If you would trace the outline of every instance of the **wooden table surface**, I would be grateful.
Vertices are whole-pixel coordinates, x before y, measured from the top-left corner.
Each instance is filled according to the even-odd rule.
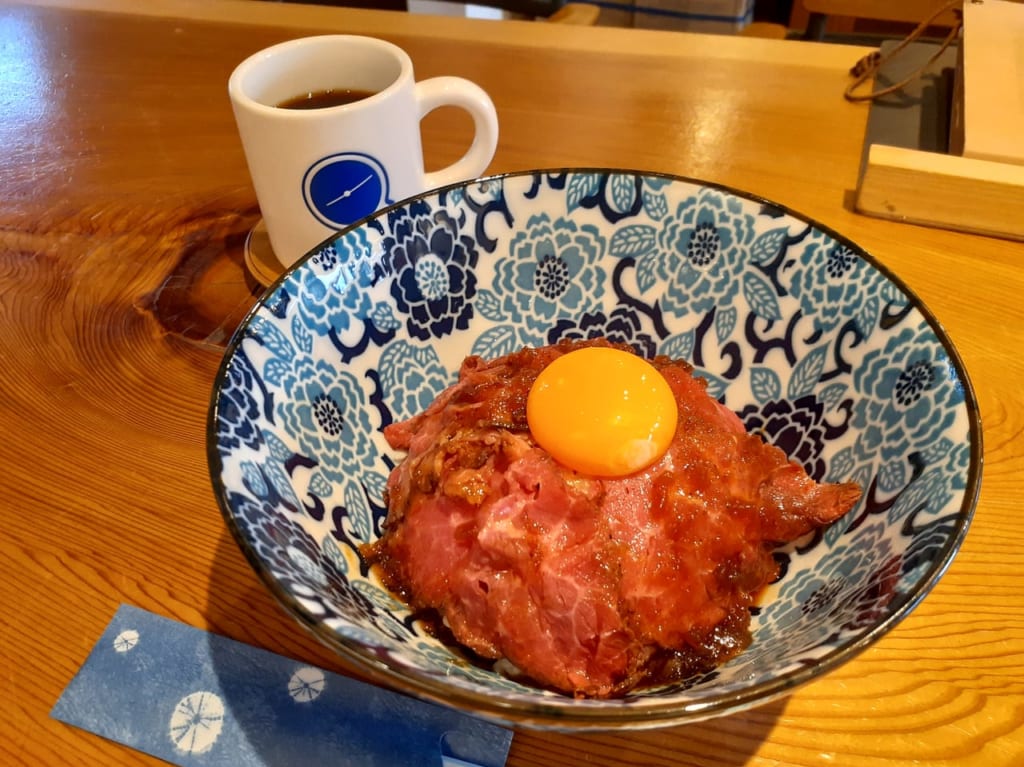
[[[337,671],[341,665],[271,600],[227,533],[211,492],[203,435],[211,385],[227,337],[259,292],[242,268],[242,241],[258,215],[226,93],[228,73],[250,52],[287,38],[329,30],[376,34],[408,48],[420,77],[449,73],[473,78],[493,95],[503,131],[492,172],[571,165],[608,166],[675,172],[730,185],[783,202],[853,238],[903,278],[943,322],[964,360],[981,402],[986,456],[980,503],[965,545],[938,586],[902,624],[852,662],[769,706],[705,723],[643,733],[573,735],[517,731],[508,761],[513,767],[587,765],[1024,765],[1024,394],[1024,300],[1024,244],[866,218],[851,212],[867,109],[842,100],[847,69],[864,51],[831,45],[517,22],[488,22],[234,0],[54,0],[0,6],[0,603],[0,764],[153,764],[153,759],[51,719],[48,713],[121,602]],[[456,113],[440,112],[425,121],[425,144],[431,166],[445,164],[460,154],[469,128]]]

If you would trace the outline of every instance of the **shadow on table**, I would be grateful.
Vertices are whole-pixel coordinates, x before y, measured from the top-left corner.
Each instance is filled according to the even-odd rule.
[[[512,754],[534,755],[537,762],[546,761],[552,764],[582,764],[609,767],[616,765],[642,765],[646,767],[739,767],[748,764],[770,734],[786,706],[786,698],[751,710],[691,724],[646,731],[569,734],[541,732],[517,732],[512,747]],[[556,761],[555,754],[566,755],[562,761]]]
[[[713,767],[738,767],[747,763],[768,736],[785,707],[785,699],[752,710],[689,725],[645,731],[566,734],[525,730],[517,731],[511,747],[512,762],[548,763],[553,766],[582,763],[602,766],[623,765]],[[319,642],[278,605],[245,559],[226,529],[219,542],[210,580],[207,615],[212,631],[254,646],[273,649],[275,653],[333,672],[353,676],[338,656]],[[265,733],[251,732],[251,742],[258,744]],[[272,760],[268,748],[266,766],[275,767],[279,762]],[[233,705],[244,705],[246,701],[232,701]]]

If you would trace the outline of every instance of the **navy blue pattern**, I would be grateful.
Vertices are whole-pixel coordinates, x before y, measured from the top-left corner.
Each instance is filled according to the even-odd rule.
[[[980,480],[980,427],[969,385],[953,348],[921,302],[857,246],[781,207],[714,186],[657,175],[587,170],[519,174],[451,187],[395,207],[327,242],[290,272],[236,336],[222,369],[211,417],[211,471],[228,524],[278,598],[322,638],[382,680],[501,718],[572,727],[565,715],[640,724],[648,711],[671,720],[699,718],[775,694],[828,668],[895,624],[940,577],[966,532]],[[664,354],[692,361],[713,395],[739,414],[745,425],[781,447],[819,480],[855,480],[866,489],[862,503],[838,524],[777,554],[784,573],[753,618],[753,647],[707,677],[636,693],[623,701],[572,701],[510,681],[432,637],[383,589],[361,560],[358,546],[377,537],[385,511],[381,497],[386,475],[398,460],[381,436],[382,427],[423,409],[455,376],[466,354],[494,357],[531,345],[600,336],[628,343],[644,355]],[[489,703],[497,693],[513,702],[511,709]]]

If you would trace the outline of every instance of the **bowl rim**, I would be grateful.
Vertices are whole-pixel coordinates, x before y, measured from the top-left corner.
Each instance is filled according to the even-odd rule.
[[[206,434],[207,462],[215,497],[228,530],[258,577],[289,616],[371,682],[438,704],[467,711],[490,721],[556,731],[646,729],[700,721],[765,705],[828,673],[867,649],[904,620],[934,588],[957,555],[972,521],[979,498],[984,459],[980,411],[975,391],[961,356],[941,322],[911,288],[867,250],[836,230],[782,203],[717,182],[667,172],[591,166],[564,166],[497,173],[450,184],[402,199],[334,233],[308,251],[269,285],[235,330],[227,344],[213,382],[207,415]],[[396,668],[365,652],[360,644],[331,630],[307,610],[272,577],[242,533],[227,501],[216,437],[220,395],[232,361],[253,318],[266,308],[269,300],[293,273],[303,268],[315,254],[341,236],[420,199],[433,198],[456,189],[521,177],[572,173],[633,176],[660,179],[720,191],[741,199],[770,207],[812,227],[850,249],[895,285],[925,320],[944,349],[962,385],[969,428],[971,459],[955,528],[913,592],[886,617],[811,663],[754,685],[691,701],[651,699],[632,704],[620,699],[605,700],[596,705],[579,705],[570,697],[539,698],[528,703],[461,687],[444,686],[431,676],[412,673],[408,667]]]

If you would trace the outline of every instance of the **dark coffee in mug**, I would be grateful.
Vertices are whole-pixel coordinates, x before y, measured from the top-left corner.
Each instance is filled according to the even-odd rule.
[[[277,108],[313,110],[349,104],[375,95],[375,91],[341,88],[307,92],[285,100],[277,104]]]

